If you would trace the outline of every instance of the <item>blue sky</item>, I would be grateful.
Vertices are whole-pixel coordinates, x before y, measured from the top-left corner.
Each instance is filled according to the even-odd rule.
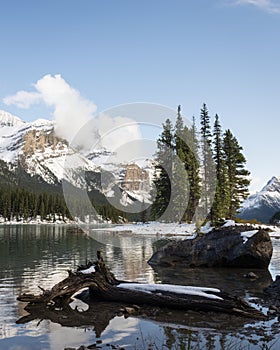
[[[7,96],[14,95],[18,90],[34,91],[34,84],[46,74],[60,74],[67,83],[80,92],[83,97],[97,105],[97,113],[116,105],[138,101],[162,104],[175,109],[178,104],[182,105],[183,112],[187,117],[198,116],[202,103],[206,103],[212,116],[218,113],[224,128],[230,128],[243,147],[253,179],[252,190],[257,190],[274,175],[280,175],[280,167],[278,159],[280,112],[278,106],[280,91],[280,1],[258,0],[145,0],[138,1],[126,0],[50,0],[46,1],[28,0],[1,1],[0,45],[0,108],[16,114],[26,121],[44,117],[52,118],[52,109],[41,104],[36,104],[24,110],[14,105],[7,106],[2,100]]]

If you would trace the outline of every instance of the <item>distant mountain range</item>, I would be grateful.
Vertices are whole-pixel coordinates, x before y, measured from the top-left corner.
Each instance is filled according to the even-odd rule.
[[[269,223],[272,218],[276,213],[280,211],[280,177],[273,176],[268,182],[261,191],[249,196],[244,202],[241,210],[239,216],[240,218],[248,220],[255,219],[261,222],[265,223]]]
[[[135,201],[142,202],[149,202],[149,193],[140,186],[138,190],[131,191],[128,187],[123,186],[126,173],[127,164],[114,164],[110,163],[111,152],[103,148],[95,149],[88,154],[77,152],[72,148],[66,140],[59,137],[55,134],[53,121],[41,119],[31,122],[24,122],[20,118],[0,109],[0,183],[6,181],[11,182],[16,175],[20,172],[20,177],[26,188],[31,181],[34,189],[34,183],[39,183],[46,188],[49,186],[56,187],[60,187],[63,180],[80,189],[93,190],[97,190],[104,195],[108,197],[116,197],[116,192],[122,205],[126,206],[131,204]],[[147,174],[151,174],[151,168],[149,162],[142,167]],[[66,157],[70,160],[65,167],[65,161]],[[143,180],[140,178],[134,180],[140,182]],[[127,183],[130,179],[126,179]]]

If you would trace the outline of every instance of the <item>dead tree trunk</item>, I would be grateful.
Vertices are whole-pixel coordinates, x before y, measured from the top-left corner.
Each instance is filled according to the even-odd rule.
[[[88,287],[90,296],[93,300],[118,302],[141,305],[151,305],[176,309],[192,310],[197,311],[209,311],[220,312],[258,319],[266,319],[265,315],[251,306],[241,299],[218,290],[211,291],[212,297],[204,296],[193,294],[187,294],[166,290],[147,292],[125,288],[125,283],[131,283],[117,280],[105,265],[99,251],[97,261],[84,266],[80,266],[76,272],[68,271],[69,276],[57,284],[50,290],[45,290],[39,286],[43,293],[37,296],[32,294],[23,294],[18,297],[19,301],[27,302],[30,304],[40,304],[43,306],[67,307],[73,295],[83,288]],[[91,266],[94,266],[94,272],[86,273],[87,270],[91,272]],[[117,286],[122,283],[122,287]]]

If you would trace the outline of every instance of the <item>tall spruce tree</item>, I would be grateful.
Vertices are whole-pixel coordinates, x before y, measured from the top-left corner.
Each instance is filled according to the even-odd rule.
[[[208,110],[206,104],[204,103],[201,109],[200,114],[200,119],[201,129],[200,127],[201,135],[201,147],[202,169],[202,188],[201,192],[202,206],[202,217],[208,214],[211,208],[211,203],[214,198],[215,188],[215,169],[213,161],[211,146],[211,137],[212,139],[211,131],[210,118]]]
[[[190,185],[189,194],[189,201],[187,211],[186,220],[189,222],[196,221],[195,214],[198,207],[199,202],[201,193],[201,179],[199,174],[200,170],[199,154],[199,143],[197,137],[197,133],[195,121],[194,116],[192,124],[190,131],[187,129],[185,129],[185,137],[189,137],[189,141],[188,143],[190,151],[189,156],[189,168],[185,169],[188,171],[189,179],[189,187]]]
[[[220,183],[222,181],[223,167],[223,156],[222,141],[223,143],[222,136],[222,132],[221,125],[219,119],[219,117],[216,113],[213,131],[213,157],[215,161],[216,167],[216,173],[217,179]]]
[[[186,211],[188,203],[189,191],[189,183],[188,174],[185,167],[185,163],[182,161],[183,157],[183,150],[179,149],[178,153],[175,157],[174,162],[173,172],[172,187],[172,194],[171,198],[172,204],[172,220],[181,223],[185,218]]]
[[[190,129],[186,126],[184,124],[181,114],[181,108],[179,105],[177,113],[177,118],[175,126],[175,149],[177,157],[181,160],[181,164],[179,164],[178,159],[174,166],[174,175],[175,181],[174,181],[176,197],[174,203],[177,213],[180,212],[181,217],[190,223],[194,218],[195,212],[199,202],[200,194],[199,160],[198,157],[198,143],[196,135],[195,121]],[[185,212],[182,214],[183,208]]]
[[[172,213],[167,210],[171,195],[171,187],[173,166],[174,152],[174,146],[173,127],[169,118],[163,125],[163,129],[162,133],[157,141],[157,151],[155,157],[155,166],[154,183],[156,190],[155,200],[154,201],[151,210],[152,217],[155,219],[160,218],[164,214],[163,219],[167,221],[172,221]]]
[[[227,185],[225,173],[225,166],[223,154],[223,142],[221,125],[219,119],[219,117],[216,113],[213,131],[213,157],[215,162],[216,172],[216,188],[214,200],[211,210],[211,219],[214,224],[216,222],[225,215],[225,209],[228,205],[227,200]]]
[[[226,217],[231,219],[235,217],[238,211],[243,200],[246,199],[249,194],[248,188],[250,181],[248,177],[251,173],[245,169],[246,160],[244,156],[241,151],[243,150],[239,144],[237,140],[233,135],[230,130],[226,130],[224,134],[223,143],[224,160],[226,168],[227,180],[227,189],[229,196],[229,203],[226,214]]]
[[[183,119],[181,113],[181,105],[179,105],[177,109],[177,117],[175,125],[175,136],[174,134],[175,142],[175,153],[178,154],[179,150],[181,150],[183,146],[184,141],[183,140],[183,134],[184,124]]]
[[[188,154],[188,146],[184,137],[184,132],[185,128],[182,116],[181,115],[181,107],[179,104],[177,111],[177,117],[175,127],[175,156],[173,170],[172,193],[171,199],[173,204],[173,212],[174,220],[181,222],[185,219],[187,206],[188,206],[189,188],[189,179],[187,170],[189,166],[188,161],[187,152]]]

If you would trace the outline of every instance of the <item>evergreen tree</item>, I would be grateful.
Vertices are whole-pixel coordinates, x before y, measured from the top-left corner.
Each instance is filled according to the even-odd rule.
[[[174,147],[174,141],[171,121],[168,118],[163,125],[163,130],[157,142],[157,151],[155,157],[155,172],[154,176],[155,178],[154,182],[156,189],[156,193],[154,202],[151,209],[153,218],[156,219],[164,214],[163,220],[170,221],[172,220],[172,213],[167,209],[170,201],[173,164],[174,153],[173,155]]]
[[[196,129],[195,120],[193,116],[193,122],[190,131],[186,128],[184,132],[184,138],[188,140],[188,151],[186,153],[188,160],[188,165],[185,169],[188,171],[189,183],[189,199],[186,216],[186,220],[189,222],[196,220],[195,216],[198,206],[200,198],[201,190],[201,181],[199,173],[200,171],[200,167],[198,151],[199,144],[197,138],[197,133]]]
[[[173,136],[171,123],[168,119],[163,126],[163,131],[158,141],[158,149],[156,155],[157,163],[155,171],[155,178],[154,183],[157,189],[157,191],[151,212],[154,219],[161,216],[165,212],[164,220],[171,221],[193,220],[200,197],[200,185],[198,151],[198,143],[196,135],[195,123],[190,130],[184,124],[181,114],[181,106],[178,106],[174,134]],[[168,206],[168,212],[164,211]]]
[[[224,162],[225,162],[227,178],[227,189],[229,196],[229,205],[227,209],[226,216],[229,218],[234,218],[238,211],[243,200],[246,199],[249,194],[248,188],[250,181],[248,177],[251,173],[245,169],[246,160],[242,152],[242,148],[239,144],[237,140],[233,135],[230,130],[226,130],[223,141]]]
[[[213,157],[215,161],[216,167],[216,175],[219,182],[223,181],[222,180],[223,167],[222,162],[223,162],[222,151],[223,153],[222,146],[222,131],[219,119],[219,117],[216,113],[215,118],[213,134],[213,148],[214,152],[213,153]]]
[[[174,165],[173,178],[172,195],[171,199],[172,203],[172,208],[173,210],[172,217],[174,221],[178,221],[181,225],[182,220],[184,219],[188,201],[189,189],[189,183],[188,174],[186,170],[184,162],[182,160],[184,157],[182,148],[181,150],[180,148],[176,157],[175,156]]]
[[[194,144],[195,147],[193,147],[197,154],[196,155],[198,156],[199,143],[198,141],[197,134],[197,130],[195,116],[192,117],[191,135],[191,139]]]
[[[228,205],[227,200],[228,196],[226,191],[227,187],[225,172],[225,165],[223,157],[223,146],[222,131],[218,115],[216,113],[213,131],[213,157],[215,162],[216,172],[216,188],[214,201],[211,210],[211,219],[214,223],[224,216],[225,216],[225,209]]]
[[[183,140],[183,136],[184,124],[183,119],[181,115],[181,106],[179,105],[177,109],[177,117],[175,125],[175,151],[177,155],[180,149],[181,150],[183,147],[184,142]]]
[[[40,206],[40,214],[41,220],[44,220],[46,218],[45,203],[42,199]]]
[[[206,104],[204,103],[201,109],[200,113],[201,129],[202,145],[202,149],[203,155],[207,153],[211,147],[211,133],[210,118],[208,110]],[[203,161],[207,161],[207,159],[203,159]]]
[[[175,182],[174,180],[176,198],[174,201],[174,208],[176,212],[176,216],[178,219],[178,213],[180,213],[182,219],[184,219],[190,222],[194,219],[195,212],[199,202],[200,194],[200,185],[199,168],[200,166],[198,158],[198,143],[196,135],[195,119],[190,129],[184,125],[181,115],[181,108],[179,105],[178,110],[175,128],[175,148],[177,157],[180,159],[184,166],[180,165],[178,161],[174,166],[174,174]]]
[[[201,109],[200,117],[201,129],[201,147],[202,169],[202,189],[201,193],[202,205],[202,217],[205,217],[205,215],[208,215],[215,191],[215,181],[216,183],[215,174],[215,169],[213,161],[211,146],[211,133],[210,118],[208,110],[206,104],[204,103]]]
[[[187,141],[184,137],[184,132],[185,128],[182,116],[181,115],[181,107],[179,104],[177,111],[177,117],[175,125],[175,155],[173,169],[172,196],[171,201],[172,201],[173,211],[172,215],[174,219],[172,220],[181,222],[185,219],[186,209],[188,204],[189,182],[187,170],[189,166],[189,160],[187,156],[188,148]]]

